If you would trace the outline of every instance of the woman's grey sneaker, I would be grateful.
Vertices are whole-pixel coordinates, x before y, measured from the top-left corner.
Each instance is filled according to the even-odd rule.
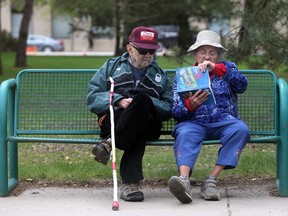
[[[220,200],[220,193],[216,185],[216,178],[211,176],[209,176],[202,182],[201,189],[201,193],[202,197],[206,200],[212,200],[216,201]]]
[[[168,183],[170,192],[182,203],[188,203],[192,202],[192,187],[191,185],[188,177],[181,175],[180,177],[174,176],[173,176],[170,178]]]
[[[138,183],[131,183],[127,184],[124,183],[121,187],[121,193],[120,198],[126,201],[136,202],[145,200],[144,199],[144,196],[142,191],[140,189],[140,184]]]
[[[92,150],[92,152],[94,156],[94,160],[101,163],[105,165],[107,165],[108,162],[110,158],[111,152],[111,138],[106,139],[108,140],[103,140],[101,143],[97,144],[95,144]]]

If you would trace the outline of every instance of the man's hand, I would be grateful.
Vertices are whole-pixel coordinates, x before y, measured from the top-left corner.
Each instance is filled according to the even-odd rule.
[[[117,104],[118,107],[125,109],[129,106],[133,99],[131,98],[123,98],[125,99],[121,99]]]

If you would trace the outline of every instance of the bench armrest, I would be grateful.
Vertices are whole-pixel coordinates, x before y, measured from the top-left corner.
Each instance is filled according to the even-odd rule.
[[[287,196],[288,192],[288,181],[287,183],[288,176],[287,169],[288,159],[287,154],[288,156],[288,86],[286,81],[282,78],[281,78],[277,80],[278,92],[278,100],[279,98],[278,106],[279,106],[278,110],[279,124],[278,129],[279,127],[279,133],[280,141],[277,146],[278,167],[277,170],[279,179],[278,183],[279,193],[280,196]]]
[[[14,126],[14,113],[15,95],[16,83],[15,79],[10,79],[1,83],[0,88],[0,196],[7,196],[9,192],[16,184],[11,182],[16,182],[13,177],[15,176],[14,173],[10,175],[10,179],[8,184],[8,160],[7,152],[8,148],[7,143],[7,130],[10,136],[12,135]],[[8,186],[10,182],[10,187]]]
[[[12,121],[11,123],[11,118],[14,119],[14,106],[15,98],[16,80],[14,79],[9,79],[4,81],[3,81],[0,86],[0,137],[5,136],[5,140],[6,139],[7,131],[7,117],[10,122],[8,125],[10,130],[14,122]],[[2,144],[2,140],[1,142],[0,144]]]
[[[282,78],[281,78],[277,80],[277,82],[279,98],[279,134],[281,137],[283,136],[287,138],[288,132],[288,85],[286,81]],[[284,144],[288,146],[288,140],[286,139]]]

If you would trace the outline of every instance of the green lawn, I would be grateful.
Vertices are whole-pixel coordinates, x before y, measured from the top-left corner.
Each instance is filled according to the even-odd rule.
[[[6,79],[16,77],[17,73],[23,69],[45,69],[49,68],[56,69],[93,69],[101,67],[102,64],[110,58],[109,56],[50,56],[27,56],[27,67],[23,68],[14,68],[15,62],[15,53],[2,53],[2,59],[4,70],[4,75],[0,76],[0,82]],[[170,57],[157,57],[159,65],[163,68],[175,68],[180,66],[179,62],[176,58]],[[187,57],[187,61],[193,63],[192,57]]]
[[[108,179],[112,178],[111,161],[105,166],[94,161],[90,145],[38,144],[26,144],[19,144],[19,177],[24,180],[30,179],[37,180],[48,180],[91,181],[99,179]],[[263,178],[275,176],[276,163],[275,162],[275,145],[256,145],[248,144],[244,149],[240,158],[238,167],[233,170],[223,171],[220,177],[223,180],[231,178],[247,178],[251,179],[258,178]],[[174,175],[178,175],[173,153],[173,147],[154,147],[148,146],[144,157],[143,166],[144,177],[148,180],[157,180],[162,179],[167,180]],[[193,175],[196,180],[200,180],[206,176],[211,170],[215,162],[219,145],[212,146],[203,146],[197,161]],[[123,151],[117,151],[117,168],[119,168],[119,162]]]
[[[99,68],[104,62],[110,58],[109,56],[48,56],[27,56],[27,67],[23,68],[14,68],[15,62],[15,53],[2,53],[2,60],[4,72],[4,75],[0,76],[0,82],[6,79],[16,77],[17,73],[23,69],[29,68],[31,69],[35,68],[36,69],[45,69],[49,68],[62,69],[68,68],[66,69],[77,69],[81,68],[86,69],[92,69]],[[180,59],[175,57],[157,57],[158,62],[161,67],[166,69],[173,68],[190,65],[194,63],[192,56],[187,55],[184,59],[184,61],[180,62]],[[278,74],[279,77],[284,77],[287,81],[288,77],[288,73],[283,72]],[[247,69],[245,64],[238,64],[238,69]]]

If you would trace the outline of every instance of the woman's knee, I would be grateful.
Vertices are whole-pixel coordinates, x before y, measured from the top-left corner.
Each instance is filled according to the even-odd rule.
[[[250,131],[247,125],[243,122],[240,124],[239,125],[239,129],[238,127],[239,132],[241,135],[241,136],[250,138]]]

